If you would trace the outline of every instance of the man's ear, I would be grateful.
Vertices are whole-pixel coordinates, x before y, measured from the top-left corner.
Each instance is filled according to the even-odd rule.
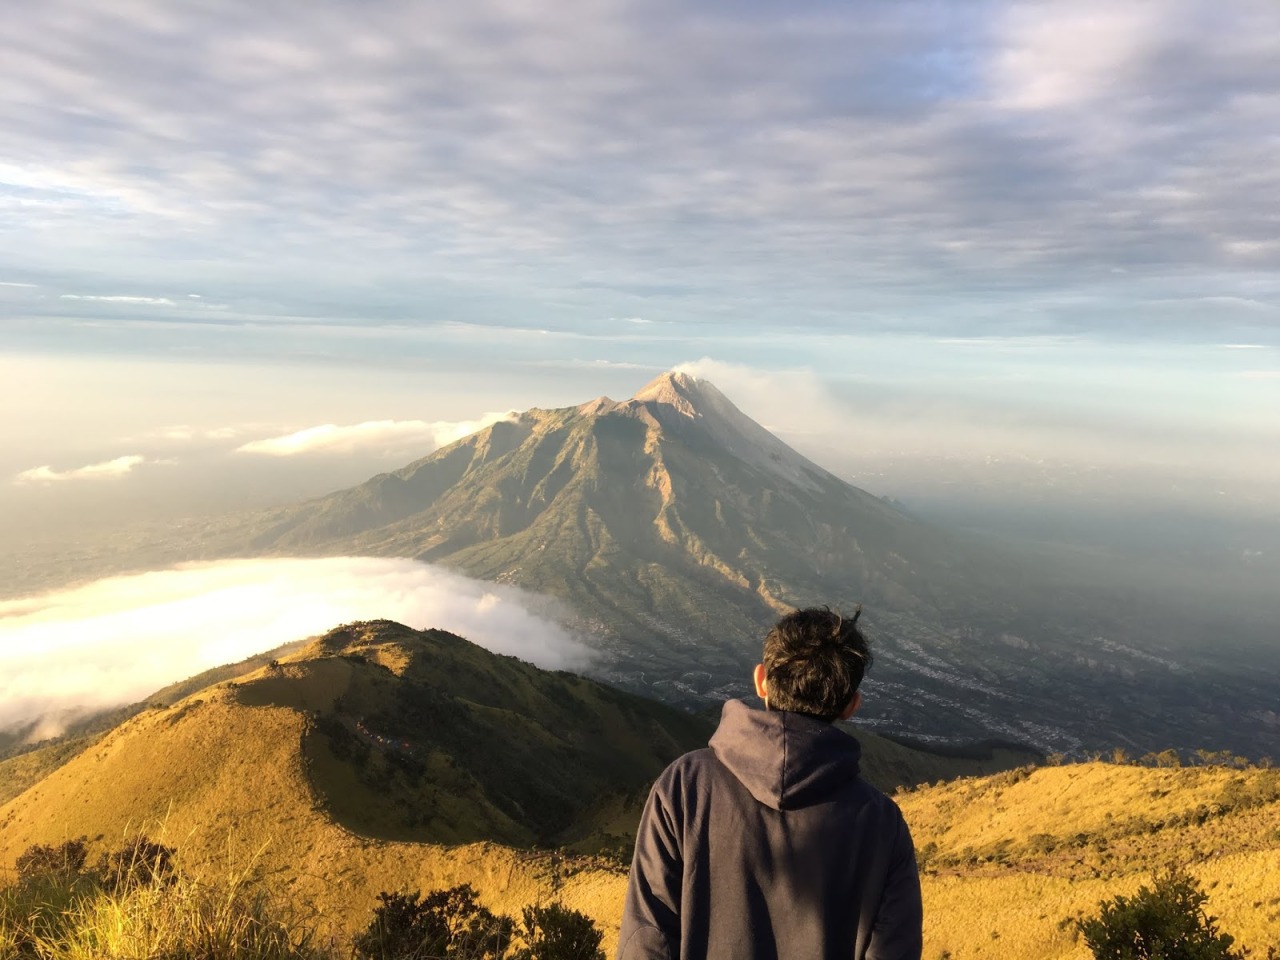
[[[846,707],[840,714],[838,720],[847,720],[855,714],[862,704],[862,696],[860,691],[857,691]]]
[[[765,700],[767,706],[768,695],[767,688],[766,670],[763,664],[757,664],[753,673],[753,677],[756,695]]]

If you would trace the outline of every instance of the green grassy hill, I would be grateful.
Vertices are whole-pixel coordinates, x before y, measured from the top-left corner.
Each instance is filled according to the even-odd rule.
[[[21,752],[0,761],[0,806],[14,798],[94,744],[103,734],[97,734],[81,737],[61,738],[56,742],[42,744],[35,748]]]
[[[343,626],[317,638],[211,670],[160,690],[141,704],[99,718],[75,734],[0,762],[5,801],[10,800],[100,743],[109,729],[141,714],[169,717],[167,728],[211,699],[233,708],[287,708],[303,715],[307,727],[299,745],[317,805],[352,833],[375,839],[451,843],[495,841],[521,846],[568,846],[580,851],[625,850],[649,784],[672,758],[706,743],[716,723],[710,714],[692,715],[566,672],[546,672],[513,657],[496,655],[442,630],[417,631],[386,620]],[[883,788],[1010,768],[1035,757],[1026,751],[991,749],[958,758],[929,753],[850,727],[863,742],[865,774]],[[252,765],[255,751],[269,748],[247,740],[240,764]],[[159,781],[179,775],[160,765],[150,773]],[[174,757],[184,768],[200,758]]]
[[[498,838],[530,845],[563,829],[576,811],[586,824],[624,802],[628,788],[643,792],[647,781],[706,721],[566,675],[548,674],[509,658],[497,657],[448,634],[377,622],[338,629],[295,652],[195,691],[167,706],[153,704],[124,721],[0,807],[0,872],[32,845],[87,835],[96,854],[141,831],[179,849],[185,870],[210,877],[252,861],[273,886],[337,929],[349,931],[365,923],[379,890],[441,888],[469,881],[494,908],[512,914],[561,890],[565,899],[606,923],[620,890],[617,865],[603,859],[566,878],[552,854],[492,843]],[[578,701],[612,715],[547,730],[520,710],[538,710],[543,721],[559,724]],[[395,730],[412,744],[389,743],[383,723],[409,723],[410,708],[431,714],[413,731]],[[612,781],[620,763],[606,752],[603,727],[637,768]],[[448,695],[433,686],[454,681]],[[448,846],[430,840],[479,842]]]
[[[378,891],[472,883],[494,908],[512,912],[555,893],[614,932],[631,839],[649,783],[676,754],[704,745],[715,722],[569,674],[543,671],[513,658],[492,654],[451,634],[380,621],[346,625],[297,648],[217,670],[163,691],[113,729],[5,760],[0,773],[21,775],[20,791],[0,805],[0,872],[32,845],[87,835],[97,850],[117,848],[123,838],[144,831],[181,850],[185,870],[225,871],[229,856],[254,859],[271,882],[349,931],[365,921]],[[885,787],[1021,763],[1028,755],[995,751],[971,758],[934,756],[861,731],[867,775]],[[565,860],[546,848],[605,855]]]
[[[496,655],[442,630],[416,631],[384,620],[335,630],[309,648],[310,656],[238,686],[237,701],[250,706],[280,705],[308,709],[315,731],[302,744],[319,800],[338,822],[364,837],[456,843],[490,839],[519,846],[581,844],[599,836],[594,811],[641,801],[648,785],[674,756],[705,743],[710,728],[705,720],[568,673],[544,671],[515,658]]]
[[[33,726],[20,727],[0,734],[0,805],[15,797],[47,775],[94,745],[103,735],[144,710],[170,705],[198,691],[258,670],[277,658],[301,648],[308,641],[299,641],[229,664],[210,669],[156,691],[143,702],[87,714],[70,720],[61,735],[35,742],[27,742]]]

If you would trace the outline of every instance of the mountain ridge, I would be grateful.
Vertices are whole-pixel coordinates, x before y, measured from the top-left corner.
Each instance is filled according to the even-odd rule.
[[[614,927],[626,877],[622,868],[649,784],[675,755],[705,745],[715,723],[562,671],[546,671],[439,630],[415,630],[387,620],[344,624],[273,658],[208,672],[213,682],[182,681],[172,702],[152,704],[96,738],[0,807],[0,871],[7,870],[24,849],[84,835],[111,849],[140,830],[176,847],[193,870],[221,870],[228,848],[259,859],[260,868],[285,890],[333,915],[349,929],[365,922],[379,890],[474,884],[488,903],[509,911],[556,896]],[[1008,767],[1031,758],[1005,750],[982,761],[957,761],[892,744],[870,733],[862,735],[866,774],[885,787]],[[548,846],[587,856],[562,877]]]
[[[882,656],[868,684],[867,717],[887,731],[928,739],[978,740],[993,737],[1069,754],[1091,749],[1235,748],[1259,756],[1267,751],[1264,723],[1242,723],[1234,703],[1265,703],[1264,682],[1221,670],[1209,653],[1195,647],[1155,660],[1142,646],[1164,642],[1161,628],[1130,638],[1133,620],[1119,600],[1108,608],[992,549],[919,520],[814,464],[745,415],[709,381],[668,371],[622,402],[602,396],[573,407],[528,410],[348,490],[266,513],[217,547],[225,554],[335,554],[409,557],[559,599],[572,612],[570,624],[601,652],[596,675],[624,688],[692,706],[749,694],[748,678],[763,635],[780,614],[802,605],[864,606],[867,629]]]
[[[142,831],[178,849],[183,867],[199,877],[227,870],[228,856],[253,859],[275,888],[347,934],[366,925],[379,890],[437,889],[469,882],[489,908],[510,912],[554,898],[593,917],[614,946],[624,890],[626,838],[614,832],[634,829],[642,794],[580,806],[610,858],[531,850],[478,838],[458,844],[428,841],[417,823],[396,834],[393,819],[424,812],[505,831],[512,829],[496,794],[466,794],[450,809],[428,793],[466,785],[473,758],[459,751],[454,763],[431,766],[429,783],[404,793],[411,761],[430,762],[422,747],[441,731],[438,712],[406,733],[382,725],[375,710],[394,701],[389,685],[441,674],[457,698],[445,709],[457,712],[455,734],[474,726],[483,713],[511,704],[570,744],[578,732],[607,727],[611,746],[644,739],[643,723],[608,724],[595,709],[637,698],[477,649],[458,636],[379,621],[343,625],[278,658],[136,715],[0,809],[0,872],[30,845],[87,835],[96,853]],[[1209,907],[1244,944],[1263,950],[1280,922],[1274,882],[1280,773],[1272,769],[1160,768],[1096,762],[1054,767],[1022,766],[978,778],[937,770],[908,782],[934,781],[895,794],[917,840],[926,908],[926,943],[962,957],[989,951],[995,940],[1002,956],[1038,959],[1079,955],[1069,924],[1106,897],[1132,890],[1166,856],[1181,856],[1212,893]],[[540,742],[502,715],[498,772],[518,787],[523,763]],[[572,724],[545,711],[562,693],[592,706]],[[885,746],[874,734],[859,730],[869,768]],[[350,756],[335,748],[334,723],[341,725]],[[518,695],[522,677],[538,680],[533,696]],[[703,739],[710,721],[683,717]],[[442,701],[420,691],[411,698],[431,708]],[[674,717],[674,712],[652,703],[652,716]],[[894,756],[885,756],[891,779],[877,781],[891,790]],[[343,789],[353,791],[346,809],[335,800]],[[360,767],[373,774],[372,786],[359,784]],[[603,700],[580,700],[595,689]],[[541,753],[531,766],[544,773]]]
[[[878,662],[867,682],[864,722],[924,742],[999,739],[1072,755],[1121,746],[1137,754],[1176,746],[1184,750],[1228,748],[1257,757],[1273,752],[1275,669],[1219,661],[1200,624],[1173,622],[1159,611],[1136,609],[1134,597],[1087,592],[1078,579],[919,520],[815,465],[742,413],[714,385],[685,374],[668,372],[621,402],[603,396],[572,407],[526,410],[401,467],[330,495],[239,518],[166,545],[165,561],[272,555],[362,555],[407,557],[557,599],[537,612],[563,621],[598,651],[594,675],[620,687],[693,708],[750,692],[749,676],[768,626],[791,607],[828,604],[845,610],[860,602]]]

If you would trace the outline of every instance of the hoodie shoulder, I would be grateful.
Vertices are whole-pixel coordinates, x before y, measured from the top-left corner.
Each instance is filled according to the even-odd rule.
[[[790,810],[825,802],[856,789],[860,781],[860,744],[854,737],[824,721],[793,712],[752,710],[739,701],[729,701],[724,708],[720,725],[710,744],[718,760],[761,803],[778,810]]]

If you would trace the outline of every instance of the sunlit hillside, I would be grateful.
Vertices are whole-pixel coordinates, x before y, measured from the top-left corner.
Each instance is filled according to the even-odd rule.
[[[527,904],[558,898],[597,921],[611,950],[620,917],[627,846],[648,784],[671,756],[704,743],[713,723],[566,673],[549,673],[438,631],[418,631],[384,621],[340,627],[300,650],[212,674],[213,685],[182,684],[112,730],[11,758],[0,766],[10,798],[0,809],[0,873],[30,846],[86,836],[97,854],[142,831],[179,850],[183,870],[215,875],[230,863],[256,862],[269,883],[341,937],[364,925],[382,890],[428,890],[470,882],[490,908],[515,915]],[[1257,951],[1280,941],[1280,769],[1164,768],[1100,763],[1008,769],[981,777],[964,776],[1027,761],[1014,751],[993,751],[984,759],[940,758],[857,731],[864,745],[865,773],[882,787],[936,781],[897,794],[915,836],[924,876],[927,957],[1084,958],[1070,923],[1116,893],[1129,893],[1167,862],[1185,863],[1208,890],[1225,929]]]
[[[261,869],[283,890],[316,908],[331,926],[348,931],[366,922],[378,892],[385,889],[432,889],[469,881],[493,908],[516,914],[525,904],[549,899],[558,885],[562,899],[612,929],[625,880],[617,870],[591,869],[560,879],[553,857],[485,843],[456,847],[370,840],[339,826],[318,802],[300,746],[308,731],[308,715],[292,707],[268,705],[247,709],[237,701],[237,691],[224,687],[205,692],[173,708],[142,713],[0,809],[0,865],[10,866],[28,846],[87,835],[105,848],[140,830],[179,849],[186,869],[218,872],[228,861],[244,863],[256,856]]]
[[[143,710],[169,706],[203,689],[256,672],[269,663],[302,648],[306,641],[295,641],[233,663],[209,669],[155,691],[143,702],[83,715],[68,722],[59,736],[32,742],[35,725],[27,725],[0,732],[0,805],[4,804],[73,758],[94,745],[104,734]]]
[[[1076,939],[1070,919],[1095,912],[1100,899],[1134,892],[1158,868],[1171,863],[1185,864],[1210,894],[1209,911],[1220,917],[1223,928],[1263,956],[1267,947],[1280,944],[1280,770],[1212,767],[1161,769],[1098,762],[1058,767],[1030,768],[923,788],[898,797],[912,829],[924,873],[927,957],[1085,958],[1090,954]]]
[[[493,654],[450,634],[381,621],[340,627],[300,649],[247,661],[165,689],[117,727],[56,743],[0,762],[8,802],[0,808],[0,868],[9,867],[27,847],[86,836],[101,851],[140,831],[179,849],[186,870],[217,872],[225,862],[256,858],[269,878],[347,931],[366,921],[378,891],[473,884],[493,909],[509,913],[554,894],[597,919],[613,936],[632,834],[649,783],[672,757],[706,743],[714,722],[570,674],[543,671],[513,658]],[[932,755],[868,734],[863,735],[867,774],[884,787],[1005,768],[1027,760],[1026,753],[997,749],[969,758]]]

